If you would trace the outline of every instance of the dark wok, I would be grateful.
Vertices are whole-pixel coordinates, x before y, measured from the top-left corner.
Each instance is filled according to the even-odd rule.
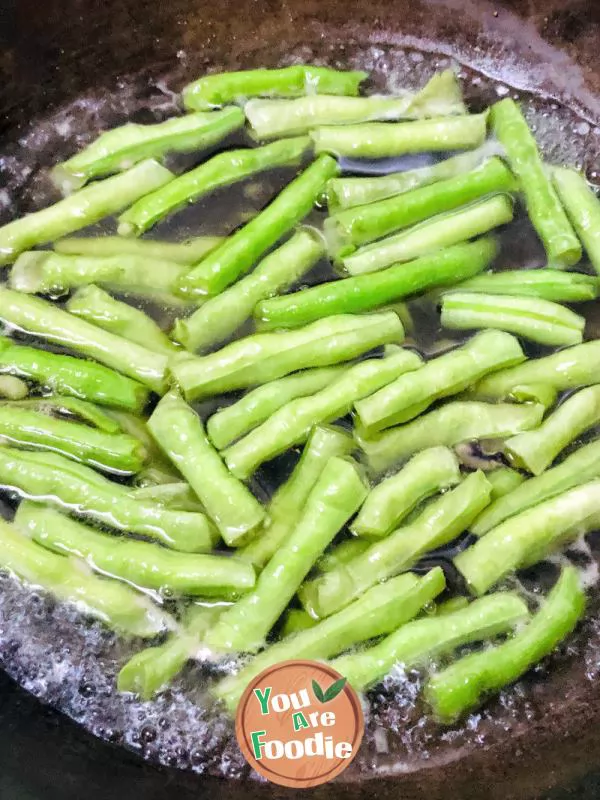
[[[35,171],[60,149],[58,135],[34,136],[38,122],[80,97],[81,129],[97,124],[88,107],[101,108],[103,123],[133,107],[142,122],[144,105],[170,101],[169,92],[204,70],[276,65],[291,55],[341,66],[358,63],[368,47],[376,80],[383,84],[387,72],[397,64],[403,44],[427,53],[441,52],[509,86],[540,93],[568,105],[590,123],[587,169],[592,178],[600,141],[594,126],[600,124],[600,5],[592,0],[508,0],[492,3],[473,0],[374,0],[359,7],[342,1],[225,0],[210,5],[202,0],[173,0],[167,3],[145,0],[1,0],[0,11],[2,82],[0,89],[0,184],[22,199],[19,209],[27,210],[39,189]],[[600,796],[600,783],[592,774],[600,765],[600,706],[594,682],[584,679],[585,662],[566,658],[537,691],[533,706],[543,710],[517,733],[468,752],[457,751],[455,759],[414,773],[392,775],[395,753],[388,754],[383,775],[369,782],[327,786],[314,791],[318,796],[429,798],[477,798],[542,797],[551,787],[572,786],[572,797],[593,798]],[[0,678],[0,800],[73,800],[135,795],[145,798],[182,797],[275,797],[284,791],[253,783],[226,782],[149,766],[125,751],[100,742],[16,688],[8,678]],[[30,176],[15,175],[11,168],[10,154],[29,147]]]

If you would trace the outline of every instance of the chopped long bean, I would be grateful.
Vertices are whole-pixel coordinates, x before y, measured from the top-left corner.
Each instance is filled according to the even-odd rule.
[[[468,172],[479,166],[490,157],[498,154],[497,148],[485,144],[480,148],[447,158],[430,166],[373,177],[341,177],[330,180],[327,189],[328,208],[334,213],[340,210],[368,204],[394,196]]]
[[[82,238],[71,237],[58,240],[53,244],[54,252],[70,255],[78,255],[96,257],[104,257],[128,255],[135,255],[144,257],[150,260],[160,260],[178,264],[191,266],[199,261],[210,252],[224,242],[223,237],[215,236],[200,236],[181,243],[176,243],[154,240],[125,239],[119,236],[103,236]]]
[[[481,274],[462,283],[456,287],[456,291],[482,293],[492,295],[528,296],[555,302],[581,302],[596,299],[599,291],[597,279],[589,275],[550,269],[520,269]]]
[[[554,168],[552,172],[554,185],[559,197],[576,232],[585,249],[590,260],[596,271],[600,275],[600,201],[583,176],[574,170],[563,168]]]
[[[440,672],[432,676],[425,688],[425,695],[436,717],[445,722],[451,722],[480,703],[482,696],[488,693],[497,691],[516,680],[538,661],[550,654],[557,645],[570,634],[583,614],[586,605],[585,596],[576,569],[569,567],[564,569],[558,581],[539,610],[529,623],[512,638],[497,646],[465,656]]]
[[[188,350],[197,351],[220,343],[227,339],[251,316],[256,305],[262,300],[287,289],[302,278],[325,252],[324,242],[320,234],[309,228],[304,228],[296,233],[278,249],[266,256],[250,274],[218,295],[211,298],[189,317],[177,320],[173,334]]]
[[[464,531],[489,502],[491,488],[482,471],[471,474],[458,486],[428,504],[424,511],[412,521],[397,529],[386,537],[374,543],[363,553],[336,569],[329,571],[304,585],[299,594],[306,611],[319,618],[327,617],[346,606],[368,589],[380,582],[409,569],[421,555],[451,541]]]
[[[508,467],[500,467],[485,474],[488,481],[492,486],[491,497],[492,502],[510,493],[517,488],[526,480],[526,476],[519,472]],[[487,513],[488,509],[486,509],[476,523]],[[471,527],[472,532],[474,526]]]
[[[411,512],[424,500],[436,493],[449,488],[460,482],[460,472],[457,458],[451,450],[443,447],[432,447],[416,455],[399,471],[385,479],[371,491],[351,526],[352,532],[357,536],[375,539],[382,538],[392,531]]]
[[[125,434],[110,434],[76,422],[51,417],[39,411],[18,407],[13,404],[2,404],[0,408],[0,440],[25,449],[44,450],[58,453],[87,465],[96,467],[106,471],[122,474],[131,474],[139,471],[144,464],[145,454],[141,445],[137,440]]]
[[[432,288],[451,284],[479,273],[487,267],[496,255],[497,245],[492,239],[483,238],[472,243],[461,244],[424,256],[406,264],[399,264],[376,273],[356,276],[319,285],[293,293],[265,300],[256,305],[255,314],[262,327],[268,329],[304,325],[315,320],[335,314],[356,313],[378,309],[385,305]]]
[[[175,175],[156,162],[151,160],[142,162],[126,172],[93,184],[47,208],[27,215],[0,228],[0,265],[12,262],[18,254],[37,245],[49,242],[84,228],[111,214],[118,212],[145,195],[168,183]]]
[[[262,424],[224,451],[224,459],[231,472],[239,478],[245,479],[251,476],[260,464],[271,459],[297,444],[304,442],[315,425],[331,422],[348,414],[356,400],[373,392],[408,371],[417,370],[422,364],[420,357],[411,351],[400,350],[385,358],[362,361],[346,370],[327,387],[312,395],[294,400],[281,408]]]
[[[154,352],[170,355],[177,351],[177,347],[159,327],[155,321],[145,313],[129,304],[117,300],[100,288],[90,284],[90,286],[79,289],[69,300],[66,307],[69,312],[109,332],[141,345]]]
[[[347,156],[367,158],[378,158],[409,153],[434,152],[446,152],[456,150],[468,150],[482,145],[486,136],[486,125],[487,113],[480,114],[440,117],[409,122],[381,123],[377,122],[352,125],[316,127],[311,133],[317,153],[330,153],[336,156]]]
[[[231,546],[239,546],[254,533],[265,517],[264,509],[248,489],[230,473],[218,454],[209,441],[200,418],[179,396],[172,392],[163,398],[150,418],[148,425],[150,431],[163,450],[190,484],[201,501],[208,514],[212,518],[226,543]]]
[[[354,443],[349,435],[340,429],[330,426],[316,426],[310,435],[301,457],[289,478],[273,495],[268,508],[268,520],[262,532],[252,541],[236,553],[239,557],[262,569],[289,537],[299,521],[311,492],[330,459],[349,455],[354,448]]]
[[[396,664],[408,669],[427,664],[433,657],[450,652],[463,645],[485,640],[510,631],[519,623],[528,618],[528,610],[524,603],[515,593],[501,592],[473,601],[467,607],[448,614],[417,620],[401,627],[378,644],[361,652],[346,655],[334,660],[331,665],[345,676],[350,684],[357,690],[365,689],[381,680]]]
[[[269,169],[280,167],[290,167],[299,165],[303,155],[312,144],[308,136],[276,142],[256,149],[242,149],[222,152],[192,170],[177,177],[165,186],[139,200],[119,217],[118,233],[124,236],[134,235],[139,236],[169,214],[221,187],[229,185]]]
[[[75,418],[86,423],[94,428],[109,434],[116,434],[122,431],[121,427],[113,417],[93,403],[73,397],[56,395],[42,397],[36,396],[19,400],[15,399],[10,402],[10,406],[34,410],[51,416],[65,417],[69,419]]]
[[[0,336],[0,375],[12,375],[36,382],[44,388],[60,394],[67,394],[99,404],[136,412],[140,412],[148,400],[148,390],[140,384],[100,364],[90,361],[16,344],[6,337]]]
[[[528,214],[545,247],[550,265],[567,266],[577,263],[581,257],[581,246],[564,210],[541,159],[536,142],[517,104],[509,97],[493,105],[491,109],[491,120],[493,131],[503,147],[510,167],[519,180],[521,190],[524,195]]]
[[[78,318],[45,300],[0,287],[0,320],[13,327],[52,343],[68,347],[92,358],[137,380],[155,391],[163,392],[166,382],[167,357],[149,350],[135,343],[98,328],[86,321]]]
[[[52,170],[52,178],[65,195],[78,189],[90,180],[129,168],[139,161],[152,158],[160,159],[169,152],[188,152],[205,149],[219,142],[232,132],[242,127],[244,123],[244,114],[238,108],[230,108],[214,113],[194,113],[149,125],[129,123],[106,132],[81,151]]]
[[[160,547],[155,544],[100,533],[51,509],[25,502],[20,505],[16,519],[17,524],[37,542],[50,550],[84,559],[96,570],[144,588],[153,589],[167,595],[183,595],[208,596],[231,592],[243,592],[252,588],[255,581],[254,571],[252,567],[226,555],[215,555],[180,553]]]
[[[10,525],[0,519],[0,568],[9,570],[28,584],[41,587],[60,600],[74,604],[88,614],[99,619],[108,626],[135,637],[152,638],[165,629],[174,627],[174,620],[147,597],[124,584],[98,576],[84,570],[70,559],[48,551],[19,531],[19,525]]]
[[[2,446],[0,450],[0,484],[34,500],[42,501],[54,507],[72,510],[88,519],[116,530],[134,533],[156,540],[175,549],[188,552],[201,552],[210,550],[218,537],[215,530],[203,513],[172,511],[156,504],[134,500],[128,494],[127,487],[111,482],[87,467],[70,461],[56,454],[40,454],[21,451]]]
[[[83,255],[69,255],[45,251],[31,251],[20,255],[10,273],[9,282],[12,289],[29,294],[33,293],[57,296],[67,293],[71,289],[96,284],[118,291],[167,301],[172,304],[183,303],[173,293],[178,281],[190,271],[188,266],[131,254],[102,257]]]
[[[328,658],[362,642],[393,631],[415,617],[422,608],[433,600],[446,587],[443,571],[438,567],[421,578],[409,573],[394,578],[384,584],[373,587],[348,607],[304,631],[299,632],[268,648],[256,657],[236,675],[225,679],[216,687],[215,694],[225,701],[230,710],[234,710],[243,691],[250,680],[271,665],[290,659],[321,659]]]
[[[340,315],[321,320],[298,330],[278,333],[262,333],[246,337],[230,344],[218,351],[204,357],[178,356],[171,360],[171,370],[188,401],[250,386],[255,386],[305,368],[330,365],[350,360],[381,345],[401,342],[404,337],[402,323],[393,311],[369,315]]]
[[[582,434],[600,422],[600,386],[593,386],[582,389],[569,397],[550,415],[545,419],[537,430],[519,434],[505,442],[505,450],[512,463],[537,475],[543,472],[565,448]]]
[[[320,555],[364,500],[367,490],[352,461],[335,457],[330,459],[311,491],[297,524],[285,542],[273,556],[258,577],[255,589],[224,613],[207,637],[206,645],[218,650],[254,651],[263,644],[264,639]]]
[[[337,161],[323,154],[293,181],[260,213],[226,240],[223,245],[211,253],[179,282],[179,289],[185,295],[216,295],[250,270],[256,261],[283,236],[307,215],[320,195],[327,181],[338,172]]]
[[[324,226],[331,256],[337,257],[349,255],[354,248],[384,237],[441,213],[451,211],[488,195],[512,191],[515,187],[514,177],[499,158],[493,157],[474,170],[379,201],[341,211],[327,219]]]
[[[545,557],[554,550],[597,527],[600,510],[600,480],[596,479],[577,486],[542,502],[506,520],[481,537],[476,543],[462,552],[454,558],[454,563],[465,579],[471,591],[478,596],[485,593],[507,575],[520,567],[530,566]]]
[[[600,341],[592,341],[564,349],[545,357],[528,361],[523,364],[497,372],[484,378],[474,387],[473,392],[476,396],[484,398],[507,398],[517,386],[540,385],[558,392],[566,390],[594,384],[600,382]]]
[[[455,401],[446,404],[406,424],[395,427],[376,435],[368,436],[360,429],[354,431],[357,442],[366,455],[370,469],[375,473],[381,473],[396,464],[401,462],[420,450],[441,444],[450,447],[468,441],[486,439],[502,439],[539,426],[545,409],[541,404],[493,404],[475,401]]]
[[[437,400],[460,392],[489,372],[517,364],[525,360],[525,356],[517,340],[509,334],[495,331],[482,331],[461,347],[430,360],[417,374],[401,376],[381,389],[355,404],[355,408],[362,426],[370,432],[383,429],[412,419],[421,413]]]
[[[429,221],[416,225],[401,233],[366,246],[340,260],[345,271],[352,275],[356,275],[373,272],[397,263],[401,263],[474,238],[511,221],[513,217],[513,203],[507,195],[497,195],[451,213],[439,215]]]
[[[585,318],[556,303],[538,298],[516,297],[509,295],[485,294],[461,292],[453,292],[444,296],[442,300],[441,321],[443,326],[450,329],[470,330],[486,328],[506,331],[545,345],[554,346],[578,344],[582,342]]]
[[[261,140],[307,133],[317,126],[353,124],[378,120],[393,121],[403,119],[418,119],[466,113],[461,90],[453,70],[449,69],[434,76],[423,89],[415,93],[406,92],[398,97],[385,96],[349,97],[315,94],[291,100],[252,100],[246,104],[244,110],[254,137]]]
[[[306,370],[266,383],[249,392],[236,402],[219,410],[208,419],[207,431],[212,442],[219,449],[223,449],[257,427],[278,410],[295,399],[316,393],[327,387],[347,369],[347,365],[323,367]]]
[[[131,489],[130,495],[133,499],[154,502],[172,510],[190,511],[193,512],[204,510],[199,500],[188,483],[182,482],[172,482],[155,485],[148,485],[138,488]]]
[[[360,83],[367,77],[367,73],[359,71],[340,71],[325,67],[310,65],[295,65],[277,69],[261,69],[221,73],[205,76],[185,86],[183,90],[183,99],[185,107],[189,110],[207,110],[233,102],[243,101],[251,97],[293,97],[309,94],[358,95]]]

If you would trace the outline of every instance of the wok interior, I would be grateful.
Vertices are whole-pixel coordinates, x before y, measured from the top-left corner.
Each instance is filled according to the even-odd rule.
[[[32,209],[49,191],[41,168],[76,148],[80,136],[132,119],[142,122],[173,112],[175,91],[187,80],[207,70],[286,64],[301,60],[373,70],[375,88],[418,85],[452,53],[463,63],[468,98],[473,106],[484,105],[509,86],[547,93],[580,114],[561,109],[541,132],[546,151],[555,146],[569,163],[581,162],[592,179],[599,146],[593,123],[599,118],[600,62],[589,36],[600,25],[588,3],[529,3],[532,14],[521,18],[505,4],[371,3],[361,11],[336,0],[318,3],[227,2],[214,7],[197,2],[135,3],[48,2],[41,8],[26,0],[5,27],[8,45],[2,54],[7,79],[0,91],[5,146],[0,164],[5,183],[4,216]],[[362,755],[343,778],[354,783],[342,791],[357,795],[374,792],[442,798],[450,784],[458,797],[489,795],[510,797],[507,787],[521,797],[585,769],[592,763],[600,713],[592,683],[600,664],[600,633],[594,608],[569,653],[553,659],[547,675],[532,678],[522,692],[492,704],[482,717],[442,733],[414,709],[415,682],[411,677],[398,694],[382,691],[373,696],[374,710]],[[8,670],[25,686],[84,723],[100,737],[130,746],[153,760],[237,779],[246,771],[231,740],[231,727],[224,718],[214,716],[193,674],[187,675],[187,693],[167,693],[152,711],[131,701],[114,702],[110,688],[121,645],[109,635],[86,629],[66,610],[55,612],[49,604],[16,589],[5,591],[0,613],[8,621],[0,650]],[[39,674],[34,663],[42,651],[58,652],[62,646],[64,670],[74,666],[79,678],[75,693],[55,669]],[[228,792],[265,794],[265,787],[232,784]],[[555,111],[550,103],[531,102],[540,114]],[[72,630],[80,625],[80,647],[72,647]],[[194,733],[181,748],[180,730]],[[377,780],[377,787],[361,788],[366,779]],[[51,612],[55,623],[50,631],[46,620]]]

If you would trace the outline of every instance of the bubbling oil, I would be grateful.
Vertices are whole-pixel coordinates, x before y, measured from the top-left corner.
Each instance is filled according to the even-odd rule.
[[[132,654],[146,645],[139,641],[127,641],[78,613],[73,607],[57,603],[43,593],[22,586],[8,575],[0,575],[0,663],[26,690],[65,713],[100,738],[123,745],[147,759],[162,764],[230,778],[251,777],[235,741],[232,720],[211,700],[210,683],[237,668],[235,661],[213,663],[209,658],[190,664],[169,688],[147,703],[116,691],[116,674]],[[508,735],[518,738],[543,717],[554,696],[575,701],[585,681],[594,681],[600,672],[600,615],[597,601],[592,598],[586,621],[570,643],[518,684],[457,725],[441,728],[425,712],[420,700],[422,675],[396,668],[365,698],[366,736],[359,755],[343,779],[358,779],[379,774],[400,774],[462,758],[474,748],[487,747]],[[0,193],[0,222],[57,200],[45,169],[90,142],[99,131],[129,121],[149,122],[162,120],[177,111],[176,98],[166,87],[169,81],[156,81],[151,89],[124,83],[111,97],[83,97],[37,124],[5,147],[0,163],[5,188]],[[591,180],[599,180],[594,162],[600,149],[600,131],[566,107],[522,94],[457,64],[471,109],[478,110],[509,94],[522,101],[527,118],[548,161],[582,167]],[[180,241],[196,235],[229,234],[263,207],[292,177],[290,170],[276,170],[258,181],[254,179],[219,191],[173,215],[149,232],[148,237]],[[380,91],[420,87],[435,71],[452,65],[448,58],[391,47],[365,47],[359,62],[347,66],[373,71],[373,87]],[[600,540],[593,534],[580,540],[565,553],[510,582],[534,607],[565,559],[577,563],[590,590],[597,585]],[[544,252],[522,209],[504,237],[496,269],[543,266]],[[441,330],[435,306],[420,299],[409,304],[417,327],[410,344],[427,356],[456,345],[465,338]],[[254,488],[262,498],[269,497],[290,471],[298,454],[291,453],[261,468]],[[347,169],[371,173],[415,167],[411,158],[383,162],[342,165]],[[174,309],[126,298],[151,314],[166,329],[177,315]],[[324,260],[304,280],[305,285],[336,277]],[[587,303],[586,339],[600,337],[600,320]],[[83,232],[87,235],[114,233],[116,220],[107,219]],[[198,409],[204,417],[232,398],[205,401]],[[170,166],[189,168],[201,159],[197,156],[176,156]],[[0,513],[11,519],[15,504],[0,492]],[[452,578],[449,561],[452,549],[435,553],[435,563],[440,563]],[[235,134],[218,149],[250,143],[243,134]],[[290,62],[312,61],[312,54],[301,49],[290,55]],[[307,222],[321,226],[325,213],[316,209]],[[540,355],[543,349],[527,345],[529,356]],[[431,163],[435,156],[425,154],[420,161]],[[470,541],[463,537],[458,548]]]

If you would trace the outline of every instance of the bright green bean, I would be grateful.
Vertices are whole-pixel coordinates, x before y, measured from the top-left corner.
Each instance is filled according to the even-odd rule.
[[[481,274],[462,283],[456,287],[456,291],[473,292],[495,295],[529,296],[549,301],[562,302],[581,302],[595,299],[598,295],[598,280],[592,276],[576,273],[550,269],[518,269]],[[449,288],[448,293],[455,290]]]
[[[144,257],[149,260],[162,261],[191,266],[199,261],[210,252],[224,242],[223,237],[213,236],[200,236],[181,243],[176,243],[154,240],[125,239],[119,236],[102,236],[81,238],[73,237],[62,239],[55,242],[53,246],[55,252],[68,255],[79,255],[103,258],[105,257],[131,255]]]
[[[600,275],[600,203],[597,196],[588,184],[583,175],[571,169],[561,168],[553,168],[552,172],[554,186],[569,218],[580,240],[583,244],[590,260],[596,271]]]

